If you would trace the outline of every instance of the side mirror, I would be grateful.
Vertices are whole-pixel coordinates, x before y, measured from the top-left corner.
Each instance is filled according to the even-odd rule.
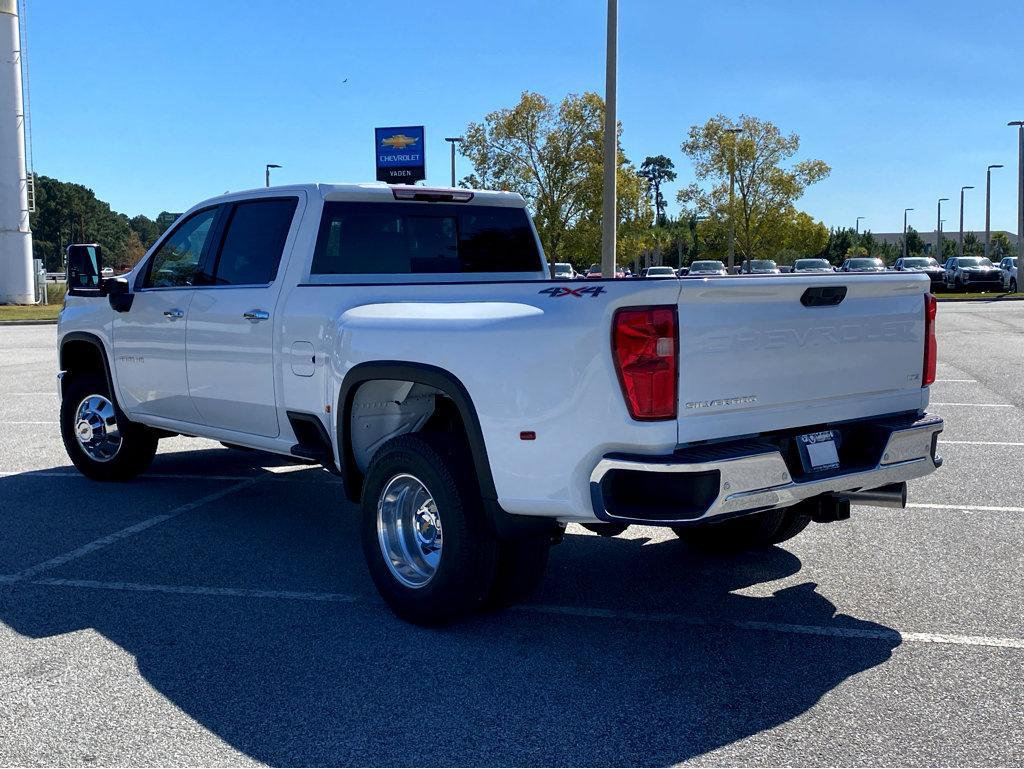
[[[102,248],[97,244],[72,244],[67,247],[67,277],[68,293],[74,295],[99,295],[101,287],[102,273]]]
[[[130,310],[133,304],[134,294],[131,293],[128,279],[123,277],[118,277],[114,278],[109,278],[104,280],[101,287],[102,293],[106,294],[110,305],[113,310],[117,312],[126,312]]]

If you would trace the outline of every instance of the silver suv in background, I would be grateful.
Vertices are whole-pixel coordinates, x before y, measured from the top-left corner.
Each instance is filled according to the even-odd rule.
[[[724,276],[728,274],[725,266],[723,262],[715,260],[703,260],[701,261],[694,261],[690,266],[687,274],[690,276],[699,276],[703,277],[716,276]]]
[[[796,260],[793,265],[792,272],[797,273],[807,273],[834,272],[835,268],[828,260],[821,258],[805,258]]]
[[[979,290],[1000,290],[1003,286],[1003,274],[1001,270],[995,267],[988,258],[976,256],[966,256],[962,257],[952,257],[945,263],[945,284],[947,289],[956,291]]]
[[[872,257],[853,257],[845,260],[840,268],[840,272],[869,273],[883,273],[887,271],[884,263],[881,259]]]
[[[1014,293],[1018,291],[1018,257],[1004,257],[999,264],[999,268],[1002,273],[1003,289]]]

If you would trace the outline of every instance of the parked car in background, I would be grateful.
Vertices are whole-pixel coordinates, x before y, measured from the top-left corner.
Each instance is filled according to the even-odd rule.
[[[575,279],[580,277],[573,267],[570,263],[554,263],[553,268],[554,279],[562,279],[560,280]]]
[[[689,274],[691,268],[687,266],[681,266],[676,271],[678,276],[681,277],[685,276]]]
[[[654,266],[643,269],[641,272],[640,277],[645,278],[676,278],[677,276],[674,268],[667,266]]]
[[[1003,286],[1003,275],[1001,270],[993,265],[989,258],[974,256],[952,257],[947,260],[944,273],[945,287],[949,290],[957,291],[978,290],[1000,290]]]
[[[793,267],[792,272],[797,273],[809,273],[834,272],[835,268],[828,260],[821,258],[806,258],[795,260]]]
[[[945,272],[943,266],[938,263],[934,258],[928,257],[902,257],[897,259],[893,266],[893,270],[899,272],[920,272],[928,274],[931,281],[933,290],[944,286]]]
[[[599,279],[603,278],[601,265],[594,263],[587,271],[583,277],[587,279]],[[616,271],[615,278],[625,278],[626,274],[623,268],[619,267]]]
[[[1000,261],[999,268],[1002,273],[1003,285],[1003,289],[1012,292],[1017,292],[1018,288],[1018,261],[1017,257],[1005,257]]]
[[[745,260],[740,271],[745,274],[780,274],[780,270],[774,260]]]
[[[883,273],[887,271],[884,263],[881,259],[872,257],[853,257],[845,260],[840,268],[840,272],[867,273]]]
[[[728,273],[723,262],[715,260],[694,261],[689,267],[687,275],[704,277],[717,276],[726,276]]]

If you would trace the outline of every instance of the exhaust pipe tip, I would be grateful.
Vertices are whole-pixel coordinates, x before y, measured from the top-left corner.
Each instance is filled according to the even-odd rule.
[[[846,493],[839,495],[853,504],[902,509],[906,509],[908,489],[906,482],[900,482],[872,489]]]

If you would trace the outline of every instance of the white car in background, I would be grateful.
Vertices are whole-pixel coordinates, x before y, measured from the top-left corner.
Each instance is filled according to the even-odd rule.
[[[645,278],[675,278],[677,277],[675,269],[669,266],[652,266],[641,271],[640,277]]]
[[[998,266],[1002,273],[1003,289],[1010,292],[1017,292],[1018,288],[1018,257],[1004,257],[1000,262]]]
[[[553,277],[557,280],[567,280],[576,279],[580,277],[573,267],[570,263],[553,263]]]
[[[693,276],[707,277],[712,276],[722,276],[729,275],[723,262],[715,260],[706,260],[704,261],[696,261],[691,264],[689,270],[688,275]]]

